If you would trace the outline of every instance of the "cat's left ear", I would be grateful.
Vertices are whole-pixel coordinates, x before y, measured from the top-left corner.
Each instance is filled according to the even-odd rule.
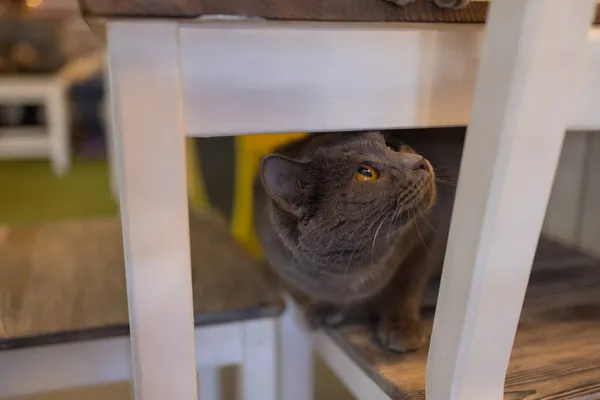
[[[308,163],[298,161],[279,155],[272,154],[266,156],[261,160],[260,169],[260,178],[265,189],[268,194],[277,204],[280,208],[298,218],[302,217],[308,203],[306,189],[308,186],[307,178],[308,174],[307,171]]]

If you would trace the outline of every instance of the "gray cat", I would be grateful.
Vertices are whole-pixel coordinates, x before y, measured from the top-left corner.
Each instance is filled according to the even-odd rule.
[[[401,352],[415,350],[423,346],[427,339],[420,323],[420,305],[423,292],[431,272],[440,268],[444,256],[464,135],[463,127],[441,130],[414,130],[391,132],[357,132],[314,134],[285,146],[263,158],[254,188],[254,221],[260,243],[271,267],[294,295],[309,299],[313,312],[312,324],[334,324],[339,322],[348,311],[364,306],[373,311],[377,322],[376,336],[381,344],[388,349]]]

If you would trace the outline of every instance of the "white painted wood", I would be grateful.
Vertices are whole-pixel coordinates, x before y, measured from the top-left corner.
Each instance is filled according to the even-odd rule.
[[[36,102],[41,100],[56,86],[62,86],[59,76],[29,76],[25,77],[13,76],[0,78],[0,101],[4,104],[17,104],[21,105],[27,102],[32,101]]]
[[[578,131],[567,134],[565,138],[548,205],[542,230],[545,235],[566,244],[576,245],[578,240],[581,221],[583,214],[582,205],[584,193],[584,185],[585,171],[587,167],[588,137],[589,132]]]
[[[0,397],[8,396],[27,395],[50,391],[130,380],[132,376],[130,339],[126,337],[94,340],[64,344],[43,346],[10,351],[0,351]],[[196,355],[196,363],[199,371],[216,370],[224,366],[241,364],[244,359],[242,348],[243,323],[232,323],[220,325],[197,327],[195,331]],[[0,242],[4,239],[8,231],[0,227]],[[0,322],[0,333],[4,330]]]
[[[49,157],[55,174],[60,176],[68,172],[71,163],[70,146],[70,120],[64,82],[57,76],[44,77],[39,75],[31,77],[8,77],[0,78],[0,103],[4,105],[22,105],[30,102],[39,103],[46,107],[47,129],[34,137],[28,134],[33,133],[31,129],[16,128],[2,129],[0,133],[0,158],[30,158]]]
[[[19,396],[76,387],[123,381],[128,380],[131,375],[130,342],[127,337],[120,338],[97,340],[8,351],[0,351],[0,397]]]
[[[136,399],[149,400],[177,399],[182,400],[198,399],[194,355],[193,314],[187,197],[186,189],[184,136],[182,126],[177,31],[176,22],[149,22],[145,23],[109,22],[107,28],[112,103],[120,186],[119,191],[124,238],[126,269],[132,345],[134,385]]]
[[[579,94],[575,96],[574,101],[571,107],[571,117],[569,120],[569,129],[578,130],[600,130],[600,115],[596,106],[600,102],[598,96],[600,89],[600,28],[595,28],[589,31],[587,54],[587,58],[582,73],[583,79],[579,89]]]
[[[481,50],[482,26],[460,25],[368,24],[245,22],[208,22],[194,21],[181,24],[181,55],[186,134],[190,136],[209,136],[267,132],[338,130],[401,127],[462,125],[467,123],[471,107],[477,67]],[[600,30],[590,31],[588,48],[590,53],[584,72],[584,83],[576,99],[569,126],[575,128],[600,128],[600,115],[594,105],[600,102]]]
[[[46,115],[50,145],[49,151],[53,170],[57,176],[62,176],[68,172],[71,163],[70,138],[70,121],[68,101],[65,89],[60,83],[52,87],[49,91],[45,102],[46,110]]]
[[[244,359],[243,345],[244,335],[244,322],[233,323],[196,328],[195,332],[196,354],[196,365],[200,367],[207,367],[240,364]]]
[[[598,176],[598,171],[600,171],[600,132],[591,132],[589,138],[589,166],[586,172],[585,180],[586,184],[584,197],[580,236],[577,245],[586,251],[593,255],[600,256],[600,180]]]
[[[239,369],[239,376],[240,380],[238,388],[240,400],[278,400],[277,389],[277,355],[276,332],[276,324],[275,320],[269,319],[264,319],[245,322],[243,330],[244,332],[243,349],[244,353],[244,358]]]
[[[338,130],[398,126],[460,124],[467,120],[476,68],[476,58],[481,35],[479,30],[474,28],[458,31],[437,28],[418,30],[399,25],[290,24],[234,23],[181,24],[182,69],[186,123],[186,133],[194,135],[221,135],[251,132],[275,132],[315,130]]]
[[[461,168],[461,172],[427,366],[427,399],[432,400],[499,400],[504,398],[504,380],[531,266],[560,152],[570,105],[584,61],[587,34],[595,2],[591,0],[568,2],[561,0],[504,0],[491,3],[473,108]]]
[[[280,332],[279,343],[279,368],[281,376],[280,398],[283,400],[312,400],[315,394],[314,375],[314,357],[311,342],[310,332],[302,327],[298,319],[297,306],[289,296],[286,302],[286,307],[285,312],[280,319],[279,334]]]
[[[40,158],[47,158],[49,153],[49,137],[46,133],[45,129],[35,128],[4,128],[0,130],[0,159],[17,159]]]
[[[202,367],[198,369],[198,384],[199,400],[221,400],[221,388],[220,369],[217,367]]]
[[[311,334],[312,343],[315,349],[329,367],[340,379],[355,397],[356,399],[365,400],[388,400],[389,396],[345,353],[324,331],[318,331]]]

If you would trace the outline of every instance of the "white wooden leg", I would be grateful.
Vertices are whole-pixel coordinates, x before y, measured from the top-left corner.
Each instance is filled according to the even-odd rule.
[[[281,389],[281,400],[312,400],[314,397],[314,356],[309,332],[305,331],[299,323],[296,306],[291,299],[288,299],[286,307],[285,313],[280,320],[280,337],[279,341],[280,347],[279,353],[280,357]]]
[[[197,399],[188,216],[186,189],[184,136],[182,126],[179,79],[177,29],[177,22],[109,22],[107,28],[111,87],[113,99],[112,112],[115,130],[117,165],[120,184],[120,200],[124,239],[133,362],[134,387],[136,399],[151,400],[173,399],[188,400]]]
[[[427,370],[427,399],[432,400],[499,400],[503,398],[504,379],[532,262],[560,152],[572,95],[583,63],[594,0],[567,2],[563,0],[502,0],[491,3],[474,101],[464,154],[456,202],[435,320]]]
[[[53,172],[58,176],[62,176],[66,174],[70,168],[71,162],[70,139],[70,122],[67,97],[63,85],[57,80],[56,84],[52,86],[47,95],[45,101],[47,116],[47,123],[49,132],[50,148],[50,156]]]
[[[221,392],[220,367],[200,367],[198,370],[198,382],[199,400],[221,400]]]
[[[263,320],[249,321],[244,324],[244,329],[243,348],[244,358],[240,367],[238,391],[240,400],[277,400],[277,370],[276,321],[271,319],[265,319]]]

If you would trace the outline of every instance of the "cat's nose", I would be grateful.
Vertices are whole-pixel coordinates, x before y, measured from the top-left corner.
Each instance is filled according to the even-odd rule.
[[[421,170],[425,171],[429,171],[429,165],[427,161],[423,158],[421,157],[420,159],[413,162],[412,169],[413,171],[417,171]]]

